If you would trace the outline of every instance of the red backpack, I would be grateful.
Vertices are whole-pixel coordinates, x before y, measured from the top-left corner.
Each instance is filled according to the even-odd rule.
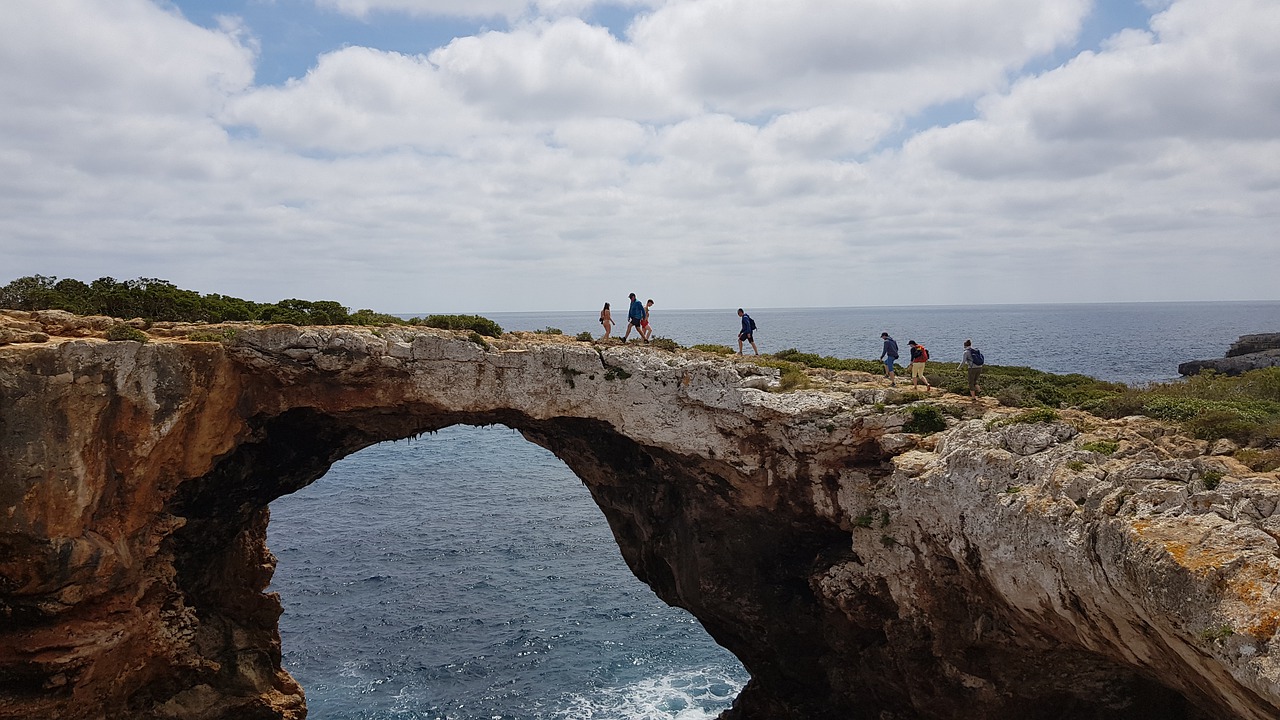
[[[924,345],[917,344],[920,354],[919,362],[927,362],[929,359],[929,354],[927,350]]]

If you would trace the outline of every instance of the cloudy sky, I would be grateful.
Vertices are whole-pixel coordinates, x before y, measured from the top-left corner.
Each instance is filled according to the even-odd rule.
[[[1273,0],[61,0],[5,0],[0,20],[0,282],[35,273],[80,279],[161,277],[188,288],[270,301],[297,296],[392,312],[594,309],[633,290],[670,308],[759,307],[1251,299],[1280,299],[1280,2]]]

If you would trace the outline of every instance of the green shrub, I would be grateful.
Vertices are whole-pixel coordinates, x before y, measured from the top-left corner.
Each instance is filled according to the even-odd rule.
[[[441,329],[471,331],[480,335],[495,338],[501,336],[503,332],[502,328],[495,322],[481,316],[473,315],[430,315],[420,320],[420,324],[429,327]]]
[[[994,394],[995,398],[1003,405],[1011,407],[1027,407],[1039,404],[1034,394],[1021,384],[1016,383],[1000,388]]]
[[[1224,476],[1223,472],[1216,470],[1209,470],[1203,473],[1202,480],[1205,488],[1211,491],[1217,488]]]
[[[106,331],[105,336],[108,341],[135,341],[141,343],[146,343],[149,339],[147,335],[141,331],[128,325],[121,323],[114,325]]]
[[[786,391],[809,388],[810,386],[810,380],[807,374],[800,368],[796,366],[790,366],[782,370],[779,383],[779,391]]]
[[[595,339],[592,333],[588,331],[582,331],[575,336],[576,340],[586,342],[591,342]]]
[[[716,344],[694,344],[691,349],[719,355],[732,355],[738,353],[735,349],[729,346]]]
[[[187,334],[187,339],[196,342],[230,342],[236,338],[238,334],[238,330],[234,328],[224,328],[219,330],[198,331],[194,331]]]
[[[673,352],[681,349],[681,346],[675,341],[669,338],[662,337],[652,338],[649,344],[653,347],[664,350]]]
[[[1254,435],[1259,424],[1257,420],[1250,419],[1242,412],[1232,409],[1211,409],[1202,412],[1187,420],[1184,425],[1196,438],[1204,440],[1214,440],[1226,438],[1242,444],[1248,443]]]
[[[939,408],[930,404],[908,406],[907,410],[912,418],[902,427],[905,432],[926,435],[945,430],[947,426],[945,418]]]
[[[491,347],[489,344],[479,332],[475,331],[471,331],[468,336],[468,339],[472,342],[478,345],[487,351]]]
[[[561,329],[549,326],[548,326],[543,329],[533,331],[534,334],[553,335],[563,335],[563,331]]]
[[[1109,456],[1118,450],[1119,445],[1116,441],[1100,440],[1085,443],[1080,446],[1082,450]]]
[[[803,353],[796,349],[792,348],[775,353],[771,357],[780,361],[800,364],[808,367],[835,370],[857,371],[879,374],[884,372],[884,365],[878,361],[858,359],[842,359],[809,353]]]
[[[1071,460],[1066,463],[1066,467],[1073,471],[1078,472],[1083,471],[1087,466],[1085,462],[1081,460]]]

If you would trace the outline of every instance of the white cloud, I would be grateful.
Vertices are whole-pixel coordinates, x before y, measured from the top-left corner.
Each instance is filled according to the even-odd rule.
[[[7,107],[80,108],[97,112],[207,112],[216,108],[226,95],[247,87],[253,80],[253,52],[229,33],[201,29],[145,0],[121,0],[112,3],[46,2],[39,0],[13,0],[5,5],[0,32],[0,90]]]
[[[1277,6],[1269,0],[1175,0],[1148,31],[1129,31],[1044,73],[1017,79],[1018,67],[1069,45],[1088,7],[1082,2],[749,2],[672,0],[642,16],[622,38],[570,15],[518,20],[510,30],[463,37],[425,57],[354,45],[321,55],[307,75],[276,87],[252,85],[255,40],[233,17],[205,30],[142,0],[21,2],[7,5],[0,45],[0,249],[10,274],[157,276],[194,288],[268,299],[322,296],[389,311],[565,308],[641,285],[672,307],[713,306],[730,290],[754,306],[970,301],[976,285],[993,301],[1259,296],[1280,256],[1274,235],[1280,203],[1280,58],[1276,56]],[[923,107],[977,97],[978,118],[922,132],[907,121]]]
[[[503,18],[514,20],[523,17],[542,16],[546,17],[579,16],[600,5],[624,7],[646,7],[659,4],[664,0],[315,0],[318,6],[332,9],[360,18],[366,18],[375,13],[405,14],[411,16],[425,16],[475,18]]]
[[[296,148],[317,149],[339,153],[356,153],[407,147],[439,152],[485,131],[493,132],[493,124],[443,86],[438,71],[424,59],[359,47],[348,47],[320,57],[316,66],[303,79],[291,80],[282,87],[261,87],[232,100],[222,118],[231,125],[254,127],[264,138]]]
[[[1131,166],[1144,167],[1147,174],[1186,172],[1174,157],[1184,152],[1185,142],[1210,143],[1273,139],[1280,124],[1280,48],[1273,39],[1280,35],[1280,5],[1266,0],[1183,0],[1153,20],[1153,33],[1128,31],[1114,38],[1102,52],[1081,54],[1063,66],[1018,82],[1008,94],[989,97],[979,104],[979,119],[925,133],[913,143],[912,152],[932,156],[942,167],[978,177],[1025,174],[1070,177],[1086,176]]]
[[[974,0],[962,3],[945,0],[922,0],[910,3],[836,2],[829,0],[790,0],[786,2],[756,2],[744,0],[676,0],[637,20],[628,35],[644,56],[677,80],[686,92],[706,99],[714,109],[746,115],[819,105],[844,104],[881,112],[912,112],[933,104],[1002,87],[1005,73],[1072,40],[1089,8],[1089,0],[1050,0],[1031,4],[1014,0]]]
[[[655,120],[698,111],[696,100],[683,95],[632,46],[618,41],[608,31],[571,17],[554,21],[536,21],[506,33],[492,32],[456,40],[431,54],[430,58],[462,97],[504,118],[534,118],[541,119],[589,116],[608,116],[644,120]]]

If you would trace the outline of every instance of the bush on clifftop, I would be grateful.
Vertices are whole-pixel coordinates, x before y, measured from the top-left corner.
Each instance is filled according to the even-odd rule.
[[[57,309],[83,315],[102,315],[120,318],[142,318],[151,321],[198,322],[215,323],[233,321],[303,325],[394,325],[415,324],[453,329],[470,330],[494,337],[502,334],[502,330],[495,322],[476,316],[431,316],[426,319],[408,320],[364,309],[351,313],[348,308],[335,301],[287,299],[274,303],[261,303],[218,294],[203,295],[194,291],[182,289],[165,280],[153,278],[119,281],[106,276],[87,284],[78,280],[34,275],[16,279],[0,288],[0,308],[29,311]]]

